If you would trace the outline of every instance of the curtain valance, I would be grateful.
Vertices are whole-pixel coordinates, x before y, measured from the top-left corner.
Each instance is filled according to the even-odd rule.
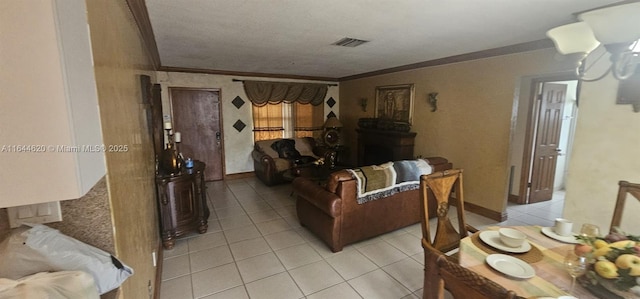
[[[255,81],[243,80],[246,95],[251,102],[257,106],[263,106],[267,104],[278,104],[282,102],[289,103],[296,102],[304,104],[310,103],[315,106],[322,104],[327,92],[327,84],[302,83],[282,82],[260,81]]]

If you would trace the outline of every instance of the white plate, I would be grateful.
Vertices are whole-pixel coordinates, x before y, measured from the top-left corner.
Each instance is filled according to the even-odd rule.
[[[559,235],[554,232],[552,227],[542,227],[541,232],[546,236],[561,242],[575,244],[579,243],[579,241],[577,240],[573,234],[569,236],[565,236]]]
[[[500,239],[499,232],[495,231],[488,230],[490,231],[482,231],[479,236],[482,241],[488,245],[495,248],[505,252],[514,253],[523,253],[528,252],[531,248],[530,242],[526,241],[519,247],[510,247],[505,245]]]
[[[523,261],[517,258],[502,254],[492,254],[487,256],[486,261],[491,267],[500,272],[506,275],[517,278],[524,279],[530,278],[535,276],[535,271],[530,265]]]

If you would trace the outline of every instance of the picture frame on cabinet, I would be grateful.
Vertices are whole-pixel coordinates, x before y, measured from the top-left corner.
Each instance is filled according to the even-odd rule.
[[[411,124],[414,105],[414,84],[403,84],[399,85],[393,85],[376,87],[376,98],[375,117],[378,118],[391,120],[395,122],[405,122]]]

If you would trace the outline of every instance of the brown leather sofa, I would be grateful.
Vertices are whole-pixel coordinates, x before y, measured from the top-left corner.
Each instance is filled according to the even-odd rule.
[[[289,182],[297,175],[292,173],[292,169],[296,166],[296,159],[283,157],[271,146],[275,143],[286,139],[280,138],[281,139],[262,140],[255,143],[252,153],[255,174],[262,182],[269,186]],[[335,151],[322,146],[318,146],[312,137],[302,137],[300,138],[291,138],[295,144],[295,149],[301,156],[315,160],[321,159],[324,164],[317,167],[332,167],[336,156]]]
[[[348,170],[341,170],[330,174],[326,186],[321,186],[317,182],[303,178],[296,178],[293,182],[294,192],[297,196],[296,205],[297,213],[300,223],[326,242],[333,252],[340,252],[345,245],[386,233],[421,221],[419,189],[405,191],[383,198],[359,204],[357,202],[357,181]],[[434,172],[453,168],[447,159],[440,157],[424,158],[432,167]],[[435,217],[435,202],[428,202],[430,214],[429,218]]]

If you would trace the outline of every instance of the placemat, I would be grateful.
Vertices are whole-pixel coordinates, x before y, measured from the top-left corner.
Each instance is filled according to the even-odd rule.
[[[500,250],[494,248],[484,243],[479,237],[480,232],[477,232],[470,236],[472,243],[479,248],[489,254],[494,254],[498,253],[505,254],[518,258],[528,263],[533,263],[541,261],[543,258],[543,253],[535,245],[531,244],[531,250],[525,253],[516,253],[504,252]]]

